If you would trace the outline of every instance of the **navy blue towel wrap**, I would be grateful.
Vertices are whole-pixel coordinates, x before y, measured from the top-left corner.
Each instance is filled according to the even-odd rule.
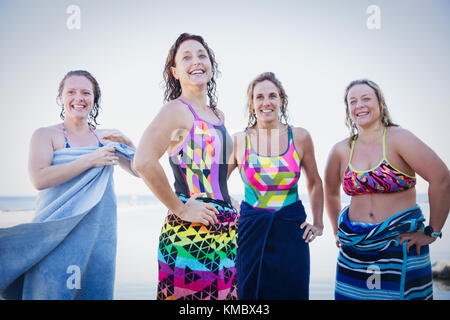
[[[302,237],[304,231],[299,227],[306,219],[306,214],[302,202],[297,201],[277,211],[271,211],[255,208],[245,202],[241,202],[241,209],[238,226],[237,273],[237,294],[239,300],[275,300],[279,299],[288,300],[305,300],[309,298],[310,259],[309,246]]]

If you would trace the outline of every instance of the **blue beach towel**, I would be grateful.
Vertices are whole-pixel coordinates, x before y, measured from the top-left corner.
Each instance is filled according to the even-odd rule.
[[[116,249],[116,199],[113,186],[113,166],[105,166],[92,168],[66,182],[39,192],[37,202],[36,215],[33,222],[0,229],[0,297],[10,299],[113,299]],[[98,147],[78,147],[58,150],[54,152],[53,165],[67,163],[96,150]],[[107,145],[116,148],[116,155],[129,159],[133,158],[134,150],[118,142]]]
[[[354,299],[375,300],[399,300],[422,299],[432,299],[432,276],[429,252],[429,246],[422,246],[418,256],[416,252],[416,247],[412,246],[408,253],[406,249],[407,240],[400,247],[399,240],[395,238],[400,234],[422,230],[424,218],[420,208],[417,206],[394,215],[382,223],[376,224],[364,224],[351,222],[348,218],[348,207],[343,209],[338,219],[338,234],[339,240],[342,244],[338,258],[336,276],[335,299],[340,300]]]
[[[237,272],[237,295],[239,300],[275,300],[279,299],[290,300],[307,300],[309,296],[310,263],[309,246],[302,237],[304,229],[300,229],[301,223],[306,220],[306,214],[301,201],[297,201],[275,212],[254,208],[245,202],[241,202],[241,210],[238,222],[238,245],[236,262]]]

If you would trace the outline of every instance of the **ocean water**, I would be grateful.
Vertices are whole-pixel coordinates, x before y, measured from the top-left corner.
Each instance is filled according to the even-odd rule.
[[[154,196],[118,196],[118,242],[116,262],[115,299],[124,300],[131,300],[156,299],[156,290],[158,274],[157,253],[159,235],[167,210]],[[331,226],[324,212],[324,234],[310,244],[311,264],[310,293],[310,300],[333,300],[335,271],[338,252],[332,232]],[[32,219],[35,202],[35,197],[0,197],[0,229],[20,223],[28,222]],[[430,247],[432,263],[441,260],[450,260],[450,224],[448,220],[443,230],[444,238],[434,242]],[[434,298],[438,300],[450,300],[450,283],[434,281]],[[429,219],[429,207],[426,195],[418,196],[418,203],[421,207],[426,219]],[[304,203],[306,211],[310,212],[306,197]],[[234,198],[239,199],[238,195]]]

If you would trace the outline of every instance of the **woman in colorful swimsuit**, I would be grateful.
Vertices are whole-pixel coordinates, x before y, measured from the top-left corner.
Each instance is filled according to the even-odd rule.
[[[369,80],[364,79],[351,82],[345,92],[346,122],[351,132],[350,138],[337,143],[330,152],[325,174],[325,200],[329,217],[331,221],[340,251],[337,265],[335,299],[432,299],[432,283],[429,250],[429,245],[441,236],[440,232],[448,215],[450,204],[449,197],[450,176],[446,165],[431,149],[409,131],[394,124],[391,119],[382,93],[378,85]],[[416,204],[416,172],[429,182],[430,221],[426,226],[421,210]],[[340,193],[339,189],[341,184],[345,193],[351,197],[351,204],[341,210]]]
[[[159,278],[157,293],[157,299],[236,299],[235,263],[236,251],[236,225],[237,211],[231,206],[227,186],[227,160],[232,149],[232,142],[224,126],[224,115],[217,107],[217,100],[215,94],[217,69],[214,54],[201,36],[183,33],[178,38],[169,51],[164,71],[164,78],[166,86],[165,97],[166,103],[145,131],[138,147],[135,159],[135,166],[147,185],[169,210],[161,232],[158,252]],[[169,161],[175,177],[175,193],[171,188],[159,160],[166,151],[169,156]]]
[[[322,182],[317,170],[312,140],[308,132],[303,128],[287,125],[287,96],[281,83],[271,71],[259,75],[250,84],[247,91],[249,120],[247,130],[234,135],[234,148],[229,167],[229,175],[237,166],[245,187],[245,199],[241,205],[238,233],[237,273],[238,279],[238,299],[309,299],[309,243],[322,234],[323,193]],[[306,223],[306,213],[298,194],[298,184],[301,168],[306,175],[308,189],[313,217],[313,224]]]

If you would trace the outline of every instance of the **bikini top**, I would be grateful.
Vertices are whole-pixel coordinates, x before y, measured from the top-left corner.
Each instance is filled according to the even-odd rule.
[[[385,141],[386,133],[386,127],[384,130],[382,143],[383,147],[383,157],[377,166],[371,169],[363,171],[356,170],[352,167],[351,162],[353,152],[356,139],[352,141],[350,154],[347,168],[344,174],[342,186],[345,193],[351,196],[360,194],[379,193],[387,193],[404,191],[414,187],[416,183],[416,177],[407,174],[397,169],[387,160],[386,153],[386,145]]]
[[[65,140],[65,148],[71,148],[71,146],[70,146],[66,130],[63,122],[62,124],[62,129]],[[89,126],[90,133],[91,131],[97,139],[99,147],[103,147],[104,146],[100,141],[100,140],[95,132],[92,128],[93,127]]]

